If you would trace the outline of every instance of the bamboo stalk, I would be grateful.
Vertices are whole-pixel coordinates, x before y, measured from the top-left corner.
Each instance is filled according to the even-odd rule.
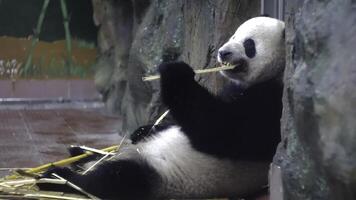
[[[72,69],[72,46],[70,30],[69,25],[69,19],[66,4],[65,0],[60,0],[61,5],[61,9],[63,18],[63,21],[65,33],[66,42],[67,58],[67,63],[66,63],[68,66],[67,70],[68,75],[69,75]]]
[[[0,168],[0,171],[8,171],[21,170],[27,170],[31,168]]]
[[[94,168],[94,167],[100,163],[110,155],[111,154],[107,154],[105,155],[97,161],[83,172],[82,175],[84,175]]]
[[[121,140],[119,144],[117,150],[116,148],[117,154],[118,156],[119,154],[119,152],[121,148],[123,143],[125,140],[127,136],[127,134],[125,134]],[[110,160],[115,157],[113,156],[109,158],[106,160]]]
[[[66,181],[59,179],[58,179],[42,178],[38,180],[36,180],[36,183],[44,183],[57,184],[62,185],[66,184]]]
[[[32,174],[43,172],[51,167],[57,166],[58,167],[62,167],[68,165],[72,163],[80,160],[88,156],[93,155],[93,153],[91,152],[86,152],[86,153],[76,156],[65,159],[51,163],[49,163],[33,168],[31,168],[25,171],[25,173]],[[101,149],[101,151],[109,152],[116,151],[119,149],[122,143],[120,143],[120,145],[117,145]],[[7,180],[12,179],[14,179],[18,177],[17,175],[11,175],[6,177]]]
[[[193,71],[197,74],[201,74],[214,72],[226,70],[232,69],[236,66],[227,65],[225,66],[218,67],[212,68],[204,69],[200,69]],[[151,76],[143,77],[142,80],[145,81],[150,81],[160,79],[160,75],[153,75]]]
[[[19,180],[5,181],[1,183],[4,184],[10,186],[22,184],[33,184],[37,181],[34,179],[21,179],[23,180]]]
[[[37,43],[39,39],[39,34],[40,36],[41,29],[45,16],[48,5],[50,1],[48,0],[44,0],[44,1],[39,18],[38,19],[37,25],[35,31],[34,29],[34,34],[32,40],[32,41],[25,64],[23,70],[24,75],[27,76],[29,73],[31,68],[33,57],[34,50]]]
[[[41,194],[25,194],[24,197],[33,198],[48,198],[52,199],[69,200],[88,200],[90,199],[84,198],[73,197],[59,196],[55,195]]]
[[[168,115],[169,111],[170,110],[166,110],[156,121],[153,126],[156,126],[157,125]]]
[[[26,185],[38,183],[43,183],[60,184],[65,184],[65,181],[56,179],[42,178],[38,180],[34,178],[30,178],[32,179],[28,179],[14,180],[1,182],[1,186],[11,186],[13,187],[17,185]]]
[[[115,155],[115,154],[109,151],[110,152],[108,152],[101,158],[92,165],[85,170],[82,174],[83,175],[84,175],[92,169],[97,165],[100,163],[109,156]],[[117,150],[116,148],[117,153],[120,149],[123,143],[126,138],[127,134],[126,136],[126,133],[120,142],[120,145],[119,143]],[[114,158],[112,157],[106,160],[111,160],[109,159]]]
[[[97,149],[89,147],[82,145],[84,146],[76,146],[78,147],[86,151],[87,151],[103,155],[107,155],[107,154],[111,155],[115,155],[115,153],[107,152]]]
[[[65,166],[72,163],[77,161],[90,155],[92,155],[94,154],[90,152],[86,152],[86,153],[73,157],[72,157],[62,160],[56,162],[50,163],[34,168],[32,168],[26,171],[28,173],[36,173],[44,171],[51,167],[56,166]],[[117,150],[118,146],[119,145],[115,145],[115,146],[108,147],[104,149],[101,150],[103,151],[108,152]]]

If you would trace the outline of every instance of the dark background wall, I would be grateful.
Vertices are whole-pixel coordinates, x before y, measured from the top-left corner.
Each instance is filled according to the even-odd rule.
[[[33,30],[36,26],[38,18],[39,17],[43,2],[42,0],[0,0],[0,36],[4,36],[27,37],[33,34]],[[70,22],[70,29],[73,37],[83,39],[89,41],[96,41],[97,37],[97,28],[94,24],[92,18],[93,10],[91,0],[66,0]],[[51,0],[47,9],[46,16],[42,28],[40,38],[41,40],[50,41],[64,39],[64,34],[63,21],[60,4],[60,0]]]

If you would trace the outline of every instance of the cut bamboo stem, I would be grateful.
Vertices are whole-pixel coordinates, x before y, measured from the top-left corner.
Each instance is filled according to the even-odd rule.
[[[166,110],[156,121],[153,126],[156,126],[157,125],[168,115],[169,111],[170,110]]]
[[[197,74],[201,74],[214,72],[226,70],[232,69],[236,66],[227,65],[225,66],[218,67],[212,68],[204,69],[200,69],[193,71]],[[153,75],[151,76],[143,77],[142,80],[145,81],[150,81],[160,79],[160,75]]]
[[[27,170],[31,168],[0,168],[0,171],[8,171],[21,170]]]
[[[110,155],[108,154],[105,155],[97,161],[83,172],[82,175],[84,175],[94,168],[94,167],[100,163]]]
[[[87,151],[103,155],[107,155],[107,154],[111,155],[115,155],[115,153],[106,152],[101,150],[89,147],[82,145],[84,146],[76,146],[78,147],[86,151]]]
[[[24,179],[20,180],[6,181],[2,182],[2,183],[8,186],[10,186],[22,184],[33,184],[37,181],[34,179]]]
[[[41,199],[46,198],[52,199],[67,200],[90,200],[86,198],[85,199],[83,198],[73,197],[59,196],[55,195],[41,194],[40,194],[25,194],[24,197],[33,198],[37,198]]]
[[[116,155],[114,154],[116,153],[108,152],[102,157],[102,158],[97,161],[83,172],[82,175],[85,175],[87,173],[97,165],[103,161],[105,159],[110,156]],[[117,149],[116,150],[118,153],[120,149],[120,147],[121,147],[123,143],[126,138],[126,133],[120,142],[120,144],[119,144]],[[100,151],[102,151],[101,149]],[[103,152],[105,152],[104,150]]]
[[[29,179],[15,180],[8,181],[5,181],[0,184],[3,184],[5,186],[11,186],[22,185],[26,185],[38,183],[43,183],[60,184],[64,184],[66,183],[62,180],[55,179],[43,178],[42,178],[38,180],[33,178]]]

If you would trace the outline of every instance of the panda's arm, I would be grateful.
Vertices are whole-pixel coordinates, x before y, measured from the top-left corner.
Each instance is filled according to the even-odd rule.
[[[229,133],[224,130],[232,132],[232,131],[237,129],[236,123],[239,119],[246,108],[243,107],[237,108],[239,105],[226,102],[222,100],[218,97],[212,94],[205,88],[198,84],[194,79],[195,74],[191,67],[185,63],[181,62],[177,62],[173,63],[166,63],[159,66],[159,70],[161,75],[161,95],[163,103],[170,109],[170,113],[173,117],[189,136],[194,136],[215,137],[221,132],[226,132],[223,134],[228,135]],[[241,112],[236,112],[238,109]]]
[[[194,79],[194,72],[189,65],[182,63],[169,63],[167,64],[162,64],[159,68],[161,75],[161,93],[162,101],[170,108],[170,113],[184,132],[189,138],[191,143],[197,150],[223,157],[230,157],[254,160],[269,160],[273,157],[276,146],[280,139],[279,131],[280,127],[279,121],[282,103],[281,103],[282,87],[273,82],[261,84],[238,95],[237,100],[228,102],[212,94],[205,88],[198,84]]]

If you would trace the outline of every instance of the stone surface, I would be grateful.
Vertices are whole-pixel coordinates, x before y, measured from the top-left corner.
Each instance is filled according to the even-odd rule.
[[[286,36],[287,48],[287,63],[285,75],[285,91],[283,99],[284,107],[282,119],[282,140],[273,164],[280,165],[282,173],[284,199],[356,199],[356,193],[356,85],[356,58],[354,50],[356,46],[356,2],[343,0],[307,1],[292,0],[287,2],[286,12],[287,16]]]
[[[216,62],[216,51],[233,33],[242,22],[252,17],[259,15],[259,0],[246,1],[224,0],[209,1],[205,0],[168,0],[164,1],[158,0],[133,0],[127,1],[93,0],[94,14],[94,19],[97,25],[100,25],[99,34],[99,46],[101,55],[98,60],[100,64],[96,77],[96,85],[105,98],[108,110],[121,115],[124,120],[122,129],[129,132],[141,125],[153,122],[165,111],[159,100],[159,81],[147,82],[142,82],[141,77],[157,73],[156,66],[163,61],[183,60],[196,68],[212,67]],[[209,75],[197,78],[204,84],[214,91],[218,90],[221,80],[217,75]]]

